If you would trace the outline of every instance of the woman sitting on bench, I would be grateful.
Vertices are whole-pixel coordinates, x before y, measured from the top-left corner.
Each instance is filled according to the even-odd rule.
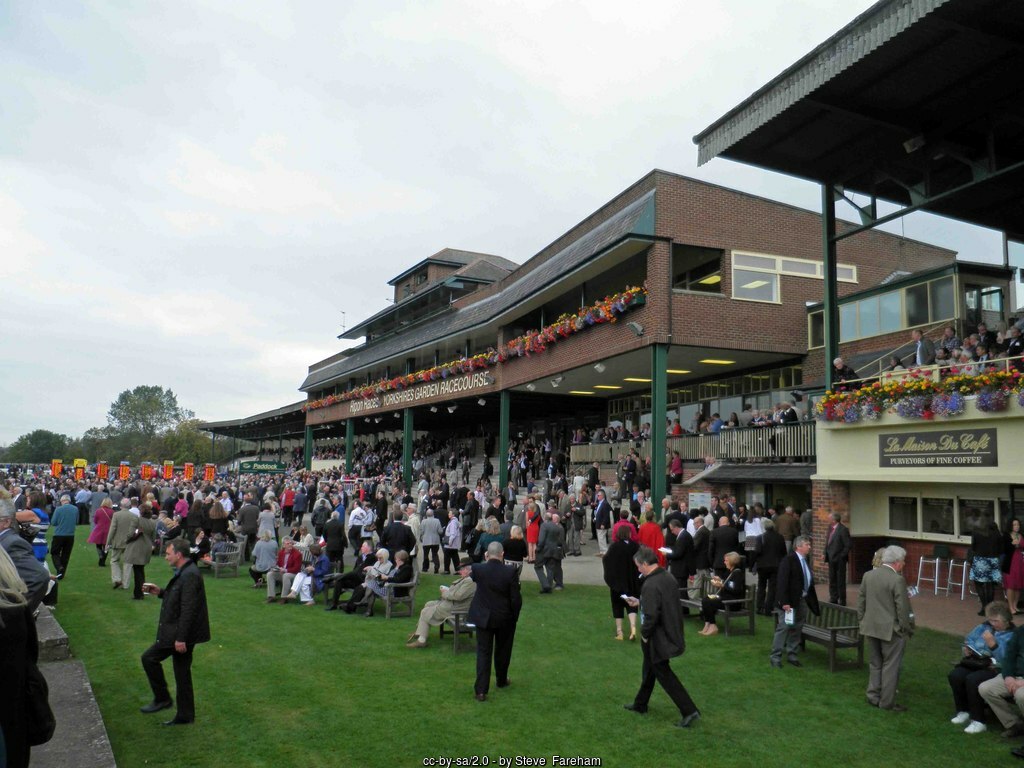
[[[746,590],[744,569],[740,568],[741,556],[736,552],[725,553],[723,560],[728,572],[724,579],[715,576],[711,580],[711,587],[719,590],[714,594],[710,594],[702,599],[701,615],[705,622],[704,628],[698,633],[704,635],[712,635],[718,633],[715,616],[718,611],[723,608],[723,601],[730,600],[743,599]]]

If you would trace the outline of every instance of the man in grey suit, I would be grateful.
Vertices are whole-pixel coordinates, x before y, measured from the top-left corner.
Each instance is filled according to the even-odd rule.
[[[936,359],[934,343],[926,337],[924,337],[922,331],[915,328],[912,332],[912,340],[915,345],[914,359],[913,362],[915,366],[924,366],[934,364]]]
[[[858,598],[858,615],[861,634],[867,638],[870,652],[869,677],[867,700],[870,705],[896,712],[906,711],[906,707],[896,703],[895,698],[905,646],[914,629],[914,617],[912,613],[905,580],[902,574],[907,551],[898,546],[888,546],[883,552],[881,565],[864,574]]]
[[[535,560],[535,571],[541,587],[540,594],[551,593],[553,589],[562,590],[564,586],[563,582],[562,561],[565,549],[565,532],[561,525],[558,513],[544,512],[544,521],[540,527]]]
[[[20,536],[16,528],[15,516],[16,512],[13,500],[8,498],[0,498],[0,544],[10,557],[21,578],[29,589],[28,600],[30,609],[34,611],[45,595],[50,581],[50,575],[46,568],[36,559],[31,545]]]
[[[126,590],[130,587],[132,570],[124,561],[124,554],[128,541],[128,537],[134,533],[136,526],[136,518],[130,510],[131,503],[129,499],[123,498],[121,502],[121,508],[113,515],[106,543],[106,548],[109,554],[111,569],[111,575],[114,589],[121,587]]]
[[[828,534],[825,550],[825,561],[829,567],[829,580],[830,602],[846,606],[847,563],[851,547],[851,540],[849,530],[841,521],[840,513],[833,513],[831,517],[833,521]]]

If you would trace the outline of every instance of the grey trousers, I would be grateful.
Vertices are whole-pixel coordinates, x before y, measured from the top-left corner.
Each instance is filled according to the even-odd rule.
[[[701,599],[703,586],[710,581],[710,569],[696,569],[693,579],[692,586],[689,590],[689,595],[690,599],[697,600]]]
[[[794,606],[794,622],[791,626],[786,624],[784,620],[784,613],[781,608],[776,608],[777,620],[770,657],[771,661],[780,662],[784,651],[788,659],[796,659],[801,639],[801,633],[802,627],[806,620],[808,609],[806,601],[802,597],[798,605]]]
[[[883,709],[890,709],[894,704],[906,642],[906,637],[894,636],[891,640],[886,641],[871,637],[866,637],[869,650],[869,680],[866,694],[869,702]]]

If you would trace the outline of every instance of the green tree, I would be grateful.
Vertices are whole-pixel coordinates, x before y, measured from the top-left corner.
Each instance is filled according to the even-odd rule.
[[[140,385],[131,390],[124,390],[111,405],[107,415],[109,425],[115,433],[141,435],[152,437],[163,431],[174,427],[181,421],[192,416],[192,412],[179,408],[176,396],[171,390],[158,386]]]
[[[189,461],[198,465],[210,460],[211,450],[211,440],[209,434],[198,430],[199,421],[195,419],[188,419],[182,421],[163,435],[159,459],[173,460],[179,465]]]
[[[13,443],[9,447],[6,453],[6,460],[15,463],[46,463],[55,458],[65,458],[64,453],[71,441],[68,436],[43,429],[38,429],[21,436]]]

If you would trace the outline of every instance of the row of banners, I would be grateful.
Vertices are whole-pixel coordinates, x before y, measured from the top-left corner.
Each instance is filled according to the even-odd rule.
[[[140,475],[142,480],[149,480],[156,477],[157,464],[149,462],[143,462],[140,466]],[[87,462],[84,458],[73,460],[74,478],[79,481],[84,478]],[[105,480],[109,478],[110,474],[109,462],[101,461],[96,464],[95,474],[98,479]],[[204,482],[210,483],[214,481],[216,474],[216,465],[208,462],[204,467],[203,476]],[[128,480],[131,473],[131,466],[129,462],[123,461],[119,464],[117,476],[119,480]],[[174,475],[174,461],[164,461],[162,465],[162,477],[166,480],[172,479]],[[63,459],[53,459],[51,463],[51,473],[55,478],[63,472]],[[191,463],[185,463],[183,473],[185,481],[192,481],[195,475],[195,465]]]

